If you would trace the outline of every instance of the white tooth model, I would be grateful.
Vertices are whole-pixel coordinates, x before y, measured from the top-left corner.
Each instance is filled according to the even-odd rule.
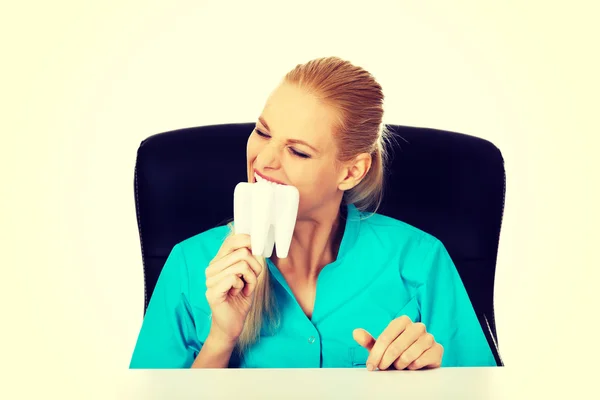
[[[234,224],[235,234],[250,234],[251,240],[252,254],[256,256],[271,257],[275,245],[278,258],[286,258],[289,250],[298,212],[299,200],[299,191],[293,186],[276,184],[265,180],[260,180],[255,183],[242,182],[237,185],[234,192]]]

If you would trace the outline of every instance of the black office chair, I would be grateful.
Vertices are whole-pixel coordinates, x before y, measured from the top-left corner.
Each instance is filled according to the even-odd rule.
[[[464,134],[438,130],[395,125],[388,125],[397,139],[393,140],[383,203],[378,212],[406,222],[438,238],[445,245],[459,272],[499,367],[503,365],[499,354],[493,304],[495,269],[504,206],[505,186],[504,162],[500,151],[488,141]],[[246,141],[255,123],[237,123],[180,129],[153,135],[142,142],[138,150],[135,172],[135,201],[142,253],[145,290],[144,314],[166,259],[175,244],[198,233],[223,224],[233,216],[233,193],[236,184],[246,180]]]

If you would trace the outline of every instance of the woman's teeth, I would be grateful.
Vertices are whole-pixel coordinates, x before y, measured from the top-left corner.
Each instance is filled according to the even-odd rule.
[[[257,174],[255,174],[255,178],[256,182],[266,182],[275,185],[280,185],[280,184],[273,182],[267,180],[261,177]]]

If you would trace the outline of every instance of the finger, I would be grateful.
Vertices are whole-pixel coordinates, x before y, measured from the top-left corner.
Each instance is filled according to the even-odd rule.
[[[228,291],[229,296],[233,297],[237,296],[240,292],[244,291],[245,289],[248,285],[244,283],[242,279],[238,276],[238,278],[231,289]]]
[[[255,280],[247,283],[249,284],[245,286],[243,294],[248,297],[253,293],[256,288],[258,284],[258,279],[261,274],[263,270],[263,267],[259,261],[250,253],[245,259],[245,260],[250,268],[250,270],[255,278]]]
[[[245,260],[240,260],[218,273],[207,278],[206,283],[206,287],[212,287],[222,280],[225,276],[232,275],[236,275],[240,277],[244,277],[245,282],[253,282],[257,279],[256,275],[249,265]]]
[[[236,250],[232,253],[224,257],[220,260],[213,264],[209,264],[205,272],[207,278],[214,276],[218,274],[227,268],[242,260],[246,261],[254,271],[257,276],[263,271],[261,265],[248,248],[241,248]]]
[[[263,267],[262,265],[254,255],[253,256],[250,250],[249,251],[248,256],[244,258],[252,269],[257,277],[262,273]]]
[[[437,368],[441,366],[444,351],[443,346],[436,342],[432,347],[427,350],[419,357],[408,365],[406,369],[412,370],[416,370],[424,368]]]
[[[207,279],[206,284],[207,288],[215,286],[227,276],[230,275],[235,275],[239,277],[243,277],[246,284],[253,290],[257,283],[257,278],[254,272],[245,260],[241,260],[230,267],[225,269],[218,274]]]
[[[211,264],[218,261],[234,251],[241,248],[251,248],[251,244],[250,235],[246,234],[234,234],[227,237],[221,246],[221,247],[211,262]]]
[[[228,275],[215,286],[207,290],[206,295],[209,304],[213,304],[222,302],[225,300],[230,289],[234,287],[243,287],[244,283],[237,275]]]
[[[416,351],[414,348],[410,353],[405,354],[408,349],[418,341],[421,336],[427,334],[424,323],[416,322],[418,323],[410,323],[400,335],[386,348],[378,368],[384,370],[390,367],[398,358],[412,356],[410,355]],[[405,366],[416,359],[422,352],[421,352],[407,362]],[[403,365],[401,362],[399,365]]]
[[[398,370],[403,370],[414,361],[417,359],[435,343],[432,336],[427,333],[418,336],[417,339],[407,345],[403,344],[400,346],[404,347],[399,354],[390,355],[391,360],[386,359],[386,362],[390,361],[387,367],[391,365]]]
[[[215,262],[211,262],[206,269],[206,278],[217,275],[225,269],[231,266],[240,260],[245,259],[248,254],[250,254],[250,250],[246,248],[242,247],[242,248],[237,249],[221,258],[221,259]]]
[[[377,339],[367,359],[367,368],[370,370],[379,366],[384,353],[387,348],[406,328],[412,322],[409,317],[403,316],[393,320]]]
[[[361,328],[360,328],[353,330],[353,337],[356,342],[367,350],[370,351],[375,343],[375,340],[371,334],[365,330]]]

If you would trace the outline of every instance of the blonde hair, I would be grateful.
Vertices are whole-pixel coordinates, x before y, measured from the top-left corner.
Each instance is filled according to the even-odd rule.
[[[268,326],[271,332],[277,329],[279,325],[279,316],[276,302],[271,286],[271,278],[265,257],[256,257],[261,265],[262,271],[257,280],[257,284],[254,291],[252,303],[244,324],[244,326],[236,345],[236,351],[242,356],[244,351],[259,339],[263,323],[263,320],[267,320]],[[233,224],[229,222],[230,234],[233,234],[234,230]]]
[[[299,64],[284,76],[282,83],[295,85],[306,90],[337,113],[336,123],[333,127],[333,133],[337,146],[336,158],[338,163],[350,161],[360,153],[367,153],[371,155],[372,161],[369,171],[358,185],[344,193],[342,203],[353,204],[361,211],[371,210],[374,214],[381,204],[384,186],[384,173],[387,160],[386,140],[392,137],[383,122],[383,102],[384,98],[382,88],[370,73],[359,67],[337,57],[327,57],[312,60],[304,64]],[[270,275],[265,257],[259,257],[259,261],[263,267],[263,272],[260,276],[255,290],[253,302],[237,344],[237,350],[242,354],[250,346],[259,340],[263,322],[266,318],[269,327],[276,330],[279,325],[279,318],[276,301],[272,292]]]
[[[382,202],[384,185],[384,172],[388,157],[386,142],[393,137],[383,122],[383,106],[384,98],[382,87],[369,72],[337,57],[327,57],[312,60],[305,64],[298,65],[286,75],[283,82],[293,84],[306,90],[337,112],[338,117],[333,132],[338,151],[337,158],[338,162],[348,162],[361,153],[369,153],[372,158],[370,170],[358,185],[344,193],[343,204],[354,204],[359,210],[376,212]]]

